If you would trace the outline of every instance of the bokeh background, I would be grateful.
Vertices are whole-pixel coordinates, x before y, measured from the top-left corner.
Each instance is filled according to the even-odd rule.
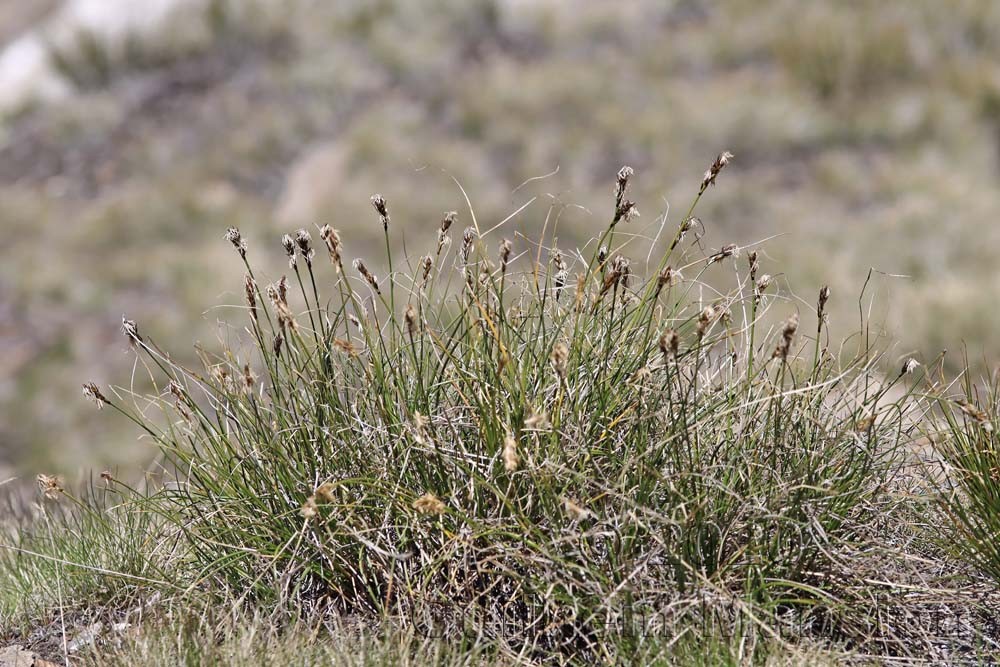
[[[564,205],[559,243],[574,248],[607,224],[614,173],[625,162],[636,168],[634,192],[646,231],[670,205],[675,225],[714,155],[728,148],[737,158],[700,207],[708,247],[772,238],[764,247],[763,271],[779,275],[780,290],[810,301],[821,283],[833,286],[839,332],[858,327],[858,296],[872,267],[877,316],[901,354],[913,351],[926,358],[967,345],[972,362],[987,370],[1000,326],[1000,187],[1000,3],[989,0],[832,1],[763,0],[398,0],[0,0],[0,482],[8,476],[138,465],[153,453],[125,420],[97,412],[81,397],[80,382],[130,384],[134,360],[118,330],[123,312],[181,359],[195,359],[194,345],[217,343],[241,298],[242,268],[222,235],[230,224],[241,227],[264,274],[281,275],[280,234],[326,222],[342,230],[350,256],[380,257],[381,230],[367,200],[377,190],[389,199],[398,250],[416,257],[432,243],[442,211],[456,209],[467,225],[467,208],[451,177],[461,181],[485,227],[539,196],[513,223],[526,234],[537,227],[551,204]],[[558,171],[515,192],[519,183]]]

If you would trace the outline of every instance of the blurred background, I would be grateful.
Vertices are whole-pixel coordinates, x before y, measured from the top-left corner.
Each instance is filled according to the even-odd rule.
[[[571,249],[595,235],[609,220],[614,173],[626,162],[636,169],[633,194],[642,215],[634,230],[654,233],[659,214],[674,206],[668,225],[675,226],[716,153],[730,149],[737,157],[699,208],[709,248],[764,240],[762,271],[779,275],[779,288],[810,303],[822,283],[834,287],[835,329],[845,334],[859,327],[858,299],[870,268],[875,267],[876,319],[896,341],[897,354],[916,352],[927,361],[947,347],[957,368],[963,343],[976,366],[988,370],[999,328],[1000,157],[1000,3],[991,0],[827,1],[770,0],[437,0],[422,2],[375,0],[0,0],[0,482],[12,475],[101,469],[149,461],[153,450],[124,419],[97,411],[80,396],[83,381],[129,385],[136,370],[118,326],[124,312],[139,322],[140,330],[183,359],[195,359],[195,343],[217,348],[244,314],[218,305],[242,303],[242,266],[222,235],[230,224],[242,228],[255,264],[268,279],[282,272],[281,233],[326,222],[342,230],[348,253],[378,263],[382,233],[368,201],[374,191],[387,196],[398,250],[416,258],[433,243],[442,211],[459,210],[459,230],[469,222],[468,209],[451,176],[463,183],[482,225],[490,227],[536,195],[540,198],[509,224],[530,236],[553,203],[564,207],[558,241]],[[558,171],[515,191],[519,183]]]

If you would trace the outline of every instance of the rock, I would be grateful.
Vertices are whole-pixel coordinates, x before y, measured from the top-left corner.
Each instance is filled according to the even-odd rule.
[[[24,650],[20,645],[12,645],[0,650],[0,667],[34,667],[37,663],[37,656],[32,652]]]

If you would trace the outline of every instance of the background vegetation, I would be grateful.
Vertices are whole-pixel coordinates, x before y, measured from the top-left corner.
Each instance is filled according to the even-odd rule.
[[[4,229],[0,291],[0,463],[23,474],[44,467],[65,472],[146,458],[130,432],[82,416],[78,387],[81,376],[104,382],[130,373],[131,362],[115,332],[123,310],[167,339],[216,340],[220,286],[237,284],[238,270],[221,260],[217,237],[231,223],[272,244],[288,229],[329,223],[351,233],[353,247],[368,256],[381,243],[380,230],[369,222],[367,196],[377,190],[404,205],[395,214],[398,247],[434,228],[442,211],[462,208],[451,174],[462,180],[482,220],[499,221],[535,195],[565,203],[560,241],[569,248],[588,238],[607,187],[608,171],[627,162],[647,175],[637,187],[644,224],[691,191],[707,154],[726,148],[739,156],[740,174],[700,212],[716,243],[748,243],[778,233],[766,251],[782,268],[779,285],[795,284],[807,300],[824,281],[840,296],[836,320],[845,332],[858,328],[856,300],[870,267],[910,278],[877,278],[876,320],[883,316],[901,355],[914,351],[929,358],[967,343],[977,366],[996,326],[995,215],[997,210],[998,86],[1000,8],[990,2],[831,3],[699,1],[604,3],[521,2],[335,3],[296,1],[285,11],[236,11],[221,1],[184,11],[171,27],[126,48],[83,39],[61,44],[56,62],[74,87],[64,102],[30,104],[7,114],[0,151],[0,228]],[[37,16],[16,2],[4,14],[23,31]],[[543,205],[517,219],[526,234],[540,228]],[[557,169],[557,174],[511,193],[523,181]]]

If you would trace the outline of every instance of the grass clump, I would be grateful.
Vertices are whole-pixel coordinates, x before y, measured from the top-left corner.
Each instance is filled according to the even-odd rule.
[[[625,166],[617,175],[610,223],[587,248],[571,251],[557,247],[557,209],[549,210],[541,240],[503,235],[505,222],[484,230],[469,207],[470,225],[457,234],[458,213],[447,213],[420,259],[392,257],[390,205],[378,194],[371,199],[386,241],[389,277],[382,281],[360,257],[350,264],[340,234],[328,226],[282,238],[290,273],[263,287],[251,265],[248,243],[236,228],[225,235],[246,265],[242,332],[226,338],[219,352],[202,351],[202,371],[179,365],[132,321],[123,319],[123,331],[157,391],[147,397],[86,385],[89,397],[131,418],[161,449],[164,481],[155,493],[133,501],[184,544],[178,556],[192,575],[186,585],[250,605],[281,601],[375,619],[405,619],[406,626],[503,642],[514,652],[554,651],[599,657],[644,649],[652,637],[696,621],[779,641],[778,618],[803,618],[837,601],[822,583],[831,553],[860,536],[858,529],[881,510],[907,430],[908,398],[885,399],[896,386],[875,372],[875,353],[863,344],[831,351],[823,340],[828,287],[808,309],[775,292],[756,252],[728,244],[705,254],[695,207],[733,157],[725,152],[708,169],[695,199],[667,245],[624,230],[638,215],[628,193],[633,170]],[[646,250],[646,278],[630,255]]]

